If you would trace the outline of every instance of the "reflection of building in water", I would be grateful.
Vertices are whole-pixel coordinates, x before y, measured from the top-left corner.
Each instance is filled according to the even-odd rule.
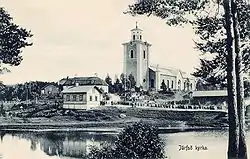
[[[5,132],[1,132],[0,130],[0,138],[2,143],[3,141],[3,137],[4,137],[6,133]]]
[[[94,140],[85,139],[80,141],[78,140],[79,141],[73,140],[69,140],[71,139],[66,138],[64,142],[63,140],[63,154],[62,154],[63,156],[76,157],[81,157],[86,154],[89,153],[89,149],[91,145],[97,146],[98,147],[100,146],[100,142],[92,141]]]
[[[67,134],[65,138],[64,136],[65,134],[61,135],[57,135],[57,137],[55,137],[51,138],[51,137],[42,138],[40,142],[40,147],[47,155],[52,156],[64,156],[76,158],[81,158],[88,153],[91,145],[99,147],[103,141],[104,142],[106,140],[110,140],[106,137],[98,139],[94,138],[88,135],[82,135],[76,136],[76,134],[72,135]]]

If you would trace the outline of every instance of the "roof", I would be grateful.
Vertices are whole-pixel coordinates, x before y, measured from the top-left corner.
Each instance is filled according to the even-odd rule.
[[[59,87],[54,84],[47,84],[43,87],[42,88],[43,91],[45,88],[50,86],[58,88]]]
[[[152,65],[148,67],[150,68],[150,69],[154,71],[158,70],[157,69],[157,67],[159,71],[164,73],[170,76],[176,76],[174,77],[178,76],[179,72],[181,74],[182,78],[191,78],[192,80],[192,76],[187,73],[182,71],[179,69],[173,68],[169,68],[171,67],[166,68],[159,66]]]
[[[60,84],[65,86],[69,86],[74,85],[77,83],[81,86],[94,85],[103,85],[108,86],[108,85],[105,81],[98,77],[74,77],[72,78],[64,78],[59,81]]]
[[[100,89],[95,86],[75,86],[71,87],[62,91],[62,93],[81,93],[90,91],[91,89],[95,89],[100,93],[102,93]]]
[[[211,90],[209,91],[194,91],[192,96],[195,97],[221,97],[225,96],[223,97],[227,96],[227,90]]]
[[[138,43],[143,44],[148,46],[152,46],[152,44],[148,43],[150,42],[144,41],[145,42],[141,41],[136,41],[136,43]],[[122,43],[122,45],[125,45],[130,43],[133,44],[135,42],[131,41],[128,41],[130,42]]]

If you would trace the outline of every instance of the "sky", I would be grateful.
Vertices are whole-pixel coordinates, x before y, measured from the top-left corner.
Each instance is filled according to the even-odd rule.
[[[131,36],[130,30],[134,28],[137,20],[139,26],[143,31],[143,39],[152,44],[150,56],[150,64],[160,64],[161,66],[177,68],[190,73],[198,66],[199,52],[194,49],[194,34],[191,26],[179,27],[169,27],[163,20],[156,17],[147,17],[143,16],[135,17],[123,13],[128,7],[128,5],[133,3],[133,0],[63,0],[5,0],[1,0],[0,7],[4,7],[10,15],[14,18],[14,22],[25,28],[29,29],[34,35],[31,39],[34,45],[24,48],[22,53],[23,59],[22,63],[16,67],[11,67],[11,73],[6,73],[0,76],[0,80],[7,84],[23,83],[29,81],[59,81],[61,78],[77,76],[94,76],[96,72],[99,77],[104,78],[108,73],[113,79],[116,74],[119,76],[122,72],[123,68],[123,48],[122,43],[129,41]]]

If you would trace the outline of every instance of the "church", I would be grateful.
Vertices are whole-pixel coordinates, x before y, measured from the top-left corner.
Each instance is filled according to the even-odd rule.
[[[191,75],[184,72],[178,69],[172,68],[164,68],[159,65],[150,64],[150,58],[151,54],[150,49],[152,45],[149,43],[143,40],[143,30],[138,27],[136,22],[136,27],[131,30],[131,40],[128,42],[122,44],[124,48],[124,57],[123,72],[127,78],[131,73],[134,77],[136,82],[136,87],[141,87],[145,90],[153,90],[157,91],[161,90],[161,86],[163,82],[164,82],[168,90],[179,91],[190,91],[195,90],[195,79]]]

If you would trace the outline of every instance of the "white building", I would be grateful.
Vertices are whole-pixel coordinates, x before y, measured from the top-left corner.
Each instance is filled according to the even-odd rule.
[[[159,65],[154,66],[150,64],[150,52],[151,44],[143,41],[143,37],[142,30],[137,27],[131,30],[131,39],[128,43],[123,43],[124,49],[124,61],[123,72],[127,78],[131,73],[134,77],[136,82],[136,87],[143,87],[144,90],[154,89],[158,91],[161,89],[161,83],[164,81],[168,89],[173,90],[186,90],[186,91],[195,89],[195,82],[194,78],[190,75],[178,69],[160,67]]]
[[[74,87],[69,87],[66,89],[62,91],[63,95],[64,102],[63,103],[63,108],[66,109],[82,109],[86,110],[92,108],[100,106],[100,102],[103,100],[102,91],[98,88],[95,86],[72,86]]]

